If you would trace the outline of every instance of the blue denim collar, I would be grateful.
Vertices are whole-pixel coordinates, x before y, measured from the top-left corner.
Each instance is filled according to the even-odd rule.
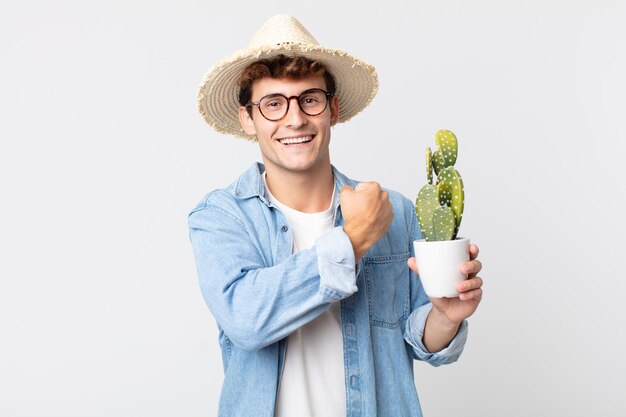
[[[257,197],[269,205],[262,176],[265,170],[265,165],[256,161],[249,169],[238,178],[234,185],[234,193],[236,198],[245,199]],[[353,181],[341,173],[332,165],[331,166],[335,183],[335,188],[336,198],[339,199],[339,194],[344,185],[348,185],[354,188],[357,184],[357,182]]]

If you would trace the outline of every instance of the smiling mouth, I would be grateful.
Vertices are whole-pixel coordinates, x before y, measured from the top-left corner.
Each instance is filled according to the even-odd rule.
[[[314,136],[311,135],[302,137],[294,138],[287,138],[279,139],[279,143],[286,145],[290,145],[306,143],[310,142],[313,138],[313,137]]]

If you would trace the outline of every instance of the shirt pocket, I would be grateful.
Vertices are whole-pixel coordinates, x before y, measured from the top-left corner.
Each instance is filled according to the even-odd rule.
[[[410,255],[408,252],[403,254],[367,257],[363,258],[366,281],[369,310],[370,325],[388,327],[396,327],[400,322],[408,317],[410,306],[410,276],[407,261]]]

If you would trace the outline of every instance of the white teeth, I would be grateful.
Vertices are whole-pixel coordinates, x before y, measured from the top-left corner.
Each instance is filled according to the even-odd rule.
[[[305,136],[307,137],[294,138],[290,138],[280,139],[281,144],[292,144],[308,142],[308,141],[312,140],[312,136]]]

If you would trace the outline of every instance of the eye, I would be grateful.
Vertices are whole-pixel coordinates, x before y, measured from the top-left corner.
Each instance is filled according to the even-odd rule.
[[[299,100],[301,105],[309,108],[321,106],[323,102],[324,96],[320,91],[311,91],[309,92],[304,92]]]
[[[261,106],[264,110],[269,111],[274,111],[281,110],[282,108],[285,104],[285,99],[282,97],[278,96],[276,97],[268,97],[264,98],[261,102]]]

